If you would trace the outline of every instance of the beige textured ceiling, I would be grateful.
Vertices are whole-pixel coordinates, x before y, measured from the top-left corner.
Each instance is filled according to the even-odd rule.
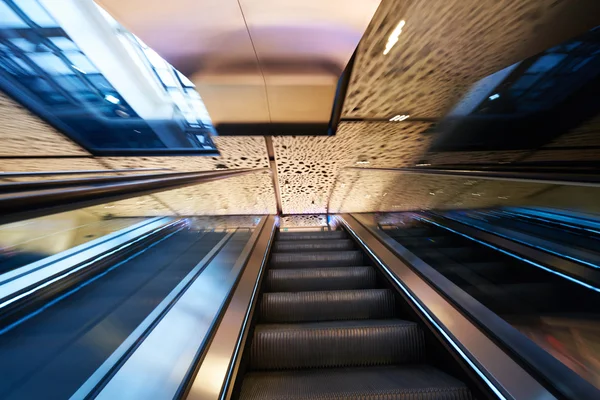
[[[598,25],[600,16],[600,2],[593,0],[558,1],[554,0],[424,0],[388,1],[384,0],[360,44],[344,110],[345,117],[375,117],[388,118],[399,113],[407,113],[413,116],[437,118],[442,117],[466,92],[470,85],[486,76]],[[407,21],[398,42],[388,55],[381,54],[388,36],[401,19]]]
[[[344,107],[343,118],[387,118],[401,112],[410,113],[412,117],[440,117],[466,92],[467,88],[485,76],[586,30],[600,22],[600,3],[596,0],[410,0],[404,1],[384,0],[359,47]],[[502,186],[487,187],[485,183],[476,181],[477,191],[454,178],[404,176],[380,171],[355,171],[346,167],[411,167],[425,156],[437,163],[462,162],[499,162],[557,156],[558,152],[547,148],[535,154],[521,152],[446,154],[426,154],[432,137],[425,134],[431,123],[410,120],[402,122],[342,122],[335,137],[273,137],[273,147],[283,214],[323,214],[328,212],[397,210],[451,206],[483,205],[525,198],[538,189],[530,186],[511,185],[510,193]],[[0,96],[0,157],[0,171],[74,170],[140,168],[168,168],[179,171],[198,171],[222,168],[261,168],[270,166],[264,137],[216,137],[215,142],[221,154],[217,157],[90,157],[88,153],[5,96]],[[260,173],[157,194],[98,207],[97,213],[121,215],[168,215],[249,214],[274,213],[277,207],[271,175]],[[387,57],[382,54],[386,39],[401,18],[407,22],[398,42]],[[25,156],[79,156],[66,159],[55,158],[32,159]],[[567,158],[575,155],[568,150],[562,150]],[[598,159],[596,152],[583,157]]]

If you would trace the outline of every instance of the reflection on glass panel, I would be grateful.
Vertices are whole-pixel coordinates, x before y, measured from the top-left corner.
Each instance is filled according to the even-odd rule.
[[[192,88],[196,86],[184,75],[177,71],[178,78],[179,78],[184,87],[188,87]],[[196,90],[193,91],[196,93],[198,93],[194,91]],[[198,96],[199,98],[199,95]]]
[[[4,2],[0,2],[0,29],[13,28],[26,28],[27,24]]]
[[[543,73],[548,71],[555,67],[563,60],[568,56],[565,54],[549,54],[539,58],[527,71],[527,73]]]
[[[150,101],[145,98],[143,88],[120,94],[120,90],[133,88],[129,81],[125,84],[113,74],[107,79],[100,69],[102,63],[99,58],[90,57],[83,52],[76,43],[53,19],[37,0],[0,2],[0,89],[20,101],[26,106],[60,128],[67,135],[95,154],[113,155],[145,152],[152,149],[168,150],[165,154],[182,152],[216,153],[216,148],[209,137],[214,131],[207,114],[200,122],[189,103],[179,95],[173,98],[165,88],[176,88],[180,94],[183,89],[182,81],[191,84],[161,57],[114,21],[109,26],[116,29],[115,35],[122,34],[140,50],[136,57],[142,60],[136,67],[148,64],[149,72],[162,82],[163,96]],[[132,60],[116,59],[110,66],[112,73],[117,66],[129,68]],[[173,105],[182,112],[172,113]],[[198,135],[204,137],[201,144],[197,139]],[[88,13],[76,16],[86,18]],[[98,19],[90,22],[97,25]]]
[[[156,71],[162,83],[167,87],[175,87],[179,86],[176,80],[171,71],[172,70],[166,69],[158,69],[157,67]]]
[[[41,27],[47,28],[50,27],[57,27],[58,25],[54,20],[42,6],[37,1],[33,0],[13,0],[20,10],[24,13],[36,24]]]
[[[75,73],[62,59],[55,54],[51,53],[31,53],[27,55],[31,60],[48,73],[52,75],[73,74]]]
[[[127,218],[103,219],[84,210],[75,211],[27,220],[0,226],[0,274],[4,273],[19,267],[32,263],[111,233],[122,229],[144,220],[144,218]]]
[[[98,73],[98,70],[84,54],[80,52],[69,51],[64,53],[67,58],[72,62],[72,67],[80,72],[85,73]]]
[[[64,37],[50,37],[49,40],[55,45],[59,48],[64,51],[76,51],[79,49],[78,48],[73,41],[68,38]]]

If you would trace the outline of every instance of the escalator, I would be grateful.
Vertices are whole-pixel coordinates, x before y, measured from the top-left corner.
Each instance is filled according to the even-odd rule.
[[[388,283],[367,257],[343,231],[321,232],[280,232],[274,242],[257,310],[256,322],[243,355],[245,372],[238,375],[235,392],[240,399],[470,399],[473,392],[466,379],[446,362],[439,362],[440,351],[428,337],[427,328],[415,320],[414,315],[407,311],[406,301]]]
[[[198,263],[226,234],[222,232],[206,232],[183,228],[149,245],[139,253],[116,262],[112,266],[90,278],[10,324],[2,326],[0,335],[0,399],[28,399],[33,398],[62,399],[69,398],[110,356]]]
[[[597,307],[600,302],[600,289],[555,272],[551,265],[545,265],[541,262],[521,257],[481,241],[463,235],[459,232],[426,219],[416,218],[404,221],[404,226],[385,230],[386,233],[410,252],[422,260],[480,303],[509,323],[595,386],[600,387],[600,369],[597,364],[597,345],[600,332],[600,312]]]

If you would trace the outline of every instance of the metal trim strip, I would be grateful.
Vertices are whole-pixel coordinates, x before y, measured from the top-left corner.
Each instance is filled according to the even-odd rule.
[[[275,233],[276,221],[275,216],[269,216],[251,255],[212,341],[193,380],[190,384],[186,396],[188,400],[203,400],[229,398],[233,389],[232,378],[236,375],[240,360],[240,353],[244,346],[256,304],[269,253]]]

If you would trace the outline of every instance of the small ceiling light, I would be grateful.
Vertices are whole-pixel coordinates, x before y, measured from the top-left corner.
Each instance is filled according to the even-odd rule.
[[[426,166],[431,166],[431,164],[429,163],[419,163],[421,164],[417,164],[415,165],[419,167]]]
[[[397,122],[406,120],[407,119],[411,116],[409,115],[397,115],[389,119],[389,121]]]
[[[113,104],[119,104],[120,102],[120,100],[116,97],[112,95],[108,94],[104,96],[104,99],[109,102]]]
[[[395,44],[399,41],[398,36],[402,33],[402,29],[405,25],[405,21],[401,20],[398,24],[394,30],[390,35],[386,44],[385,49],[383,52],[384,55],[387,55]]]
[[[494,100],[499,98],[501,96],[497,93],[495,94],[494,94],[490,96],[489,95],[489,100]]]
[[[369,161],[364,160],[362,161],[358,161],[355,163],[361,165],[368,164],[369,164]]]

